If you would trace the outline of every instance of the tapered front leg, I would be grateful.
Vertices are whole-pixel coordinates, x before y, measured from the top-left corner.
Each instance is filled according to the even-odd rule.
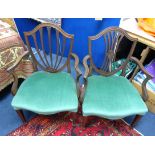
[[[26,121],[26,120],[22,110],[16,110],[16,111],[18,115],[24,124]]]
[[[134,127],[138,121],[142,118],[142,115],[136,115],[134,119],[131,124],[131,127]]]

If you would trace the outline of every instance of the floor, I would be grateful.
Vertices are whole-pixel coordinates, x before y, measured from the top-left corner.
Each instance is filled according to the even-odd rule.
[[[0,136],[4,136],[11,132],[13,130],[14,130],[19,127],[22,123],[20,119],[16,113],[13,109],[11,105],[11,103],[13,96],[11,95],[10,90],[11,86],[9,86],[0,93]],[[139,121],[135,127],[135,129],[139,131],[141,133],[146,136],[155,136],[155,114],[148,112],[148,113],[144,115],[140,121]],[[30,120],[35,114],[28,111],[24,111],[24,113],[26,117],[27,120]],[[134,117],[133,115],[133,117],[129,117],[125,118],[125,120],[127,123],[131,123],[131,122]],[[83,68],[80,69],[83,71]]]

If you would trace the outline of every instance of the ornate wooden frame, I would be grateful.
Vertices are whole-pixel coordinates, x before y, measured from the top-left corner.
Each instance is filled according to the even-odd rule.
[[[42,23],[35,27],[32,31],[26,32],[24,32],[24,34],[28,50],[20,57],[19,57],[14,65],[15,66],[9,67],[7,71],[12,73],[16,82],[15,81],[14,92],[13,90],[14,94],[15,94],[17,90],[18,81],[16,77],[13,72],[12,72],[22,59],[24,56],[30,54],[32,57],[34,67],[36,71],[38,70],[37,67],[38,66],[45,71],[54,73],[62,71],[66,66],[69,73],[71,73],[70,63],[70,59],[73,58],[75,59],[75,63],[74,67],[76,71],[76,77],[77,91],[79,95],[79,79],[82,74],[78,66],[79,62],[79,60],[78,56],[74,53],[72,53],[72,49],[74,40],[74,35],[69,34],[64,31],[58,26],[56,24],[48,23]],[[56,33],[57,46],[56,55],[56,59],[55,64],[53,64],[47,60],[47,55],[45,51],[43,39],[43,28],[47,28],[48,34],[49,47],[50,51],[50,61],[52,61],[52,49],[50,44],[51,42],[51,37],[50,32],[52,28],[55,29]],[[68,38],[71,40],[71,41],[69,53],[65,64],[60,68],[58,68],[62,60],[64,49],[65,43],[65,39]],[[30,36],[32,36],[34,40],[36,50],[40,58],[44,65],[44,66],[39,63],[35,57],[35,56],[31,48],[31,46],[30,42],[28,38]],[[58,42],[60,32],[64,38],[63,39],[63,50],[61,54],[61,57],[58,61],[58,56],[60,53],[59,43]],[[40,49],[38,48],[38,44],[36,38],[36,32],[39,31],[41,40],[41,44],[43,53],[43,55],[40,54]],[[44,55],[44,60],[43,58]]]
[[[17,77],[14,73],[13,71],[22,59],[25,56],[29,54],[30,54],[32,58],[35,71],[37,71],[39,66],[42,70],[53,73],[56,73],[61,71],[67,67],[68,74],[69,73],[71,73],[70,60],[72,57],[75,61],[74,67],[76,71],[76,81],[75,79],[76,84],[78,99],[79,97],[79,79],[82,74],[78,66],[79,62],[79,60],[78,56],[74,53],[72,51],[74,40],[74,35],[69,34],[64,31],[58,26],[56,24],[48,23],[42,23],[35,27],[32,31],[26,32],[24,32],[25,40],[27,45],[28,51],[27,51],[19,58],[18,59],[14,65],[6,70],[9,72],[13,75],[14,79],[13,91],[15,96],[17,91],[18,81]],[[56,57],[55,64],[52,60],[52,54],[53,56],[51,41],[52,40],[51,33],[51,29],[53,29],[56,33]],[[44,47],[43,34],[43,28],[46,29],[47,29],[48,35],[47,34],[48,39],[49,51],[49,58],[51,59],[47,59],[47,54]],[[59,67],[63,58],[65,49],[66,39],[70,39],[70,45],[69,50],[65,63],[60,67]],[[38,62],[37,58],[36,58],[34,53],[33,53],[29,39],[29,37],[32,37],[34,42],[36,51],[42,63]],[[38,44],[36,38],[36,34],[38,31],[40,35],[41,49],[39,49]],[[59,37],[60,33],[62,35],[63,39],[63,44],[62,49],[60,52]],[[17,110],[19,111],[16,111],[24,123],[26,120],[21,110]]]
[[[133,38],[126,33],[126,31],[118,27],[110,27],[102,31],[98,34],[97,35],[88,37],[89,53],[89,54],[85,56],[83,60],[83,64],[85,69],[84,78],[84,89],[82,93],[81,94],[80,99],[81,103],[83,102],[86,88],[87,88],[87,79],[92,73],[92,69],[101,75],[106,76],[114,75],[117,72],[121,70],[122,70],[121,76],[124,76],[125,78],[126,72],[125,74],[126,67],[129,61],[134,61],[142,71],[146,74],[147,78],[143,81],[142,86],[142,97],[145,102],[148,98],[146,87],[146,83],[152,78],[153,78],[145,69],[144,67],[137,58],[133,57],[132,56],[133,53],[137,43],[137,39],[135,38]],[[109,53],[107,56],[110,60],[108,65],[107,65],[108,69],[108,71],[103,70],[103,68],[99,68],[94,64],[92,56],[92,46],[91,42],[101,37],[103,37],[106,44],[106,53],[110,52]],[[132,45],[128,55],[125,62],[118,68],[117,69],[112,71],[110,66],[108,66],[111,63],[115,60],[116,56],[116,53],[118,49],[118,47],[124,36],[132,42]],[[135,121],[139,120],[139,116],[136,116],[132,124],[133,126],[136,122]],[[87,63],[87,62],[89,59],[89,67]],[[134,77],[133,77],[129,80],[132,81]],[[84,125],[86,122],[86,120],[84,120]],[[115,53],[114,51],[115,49]]]

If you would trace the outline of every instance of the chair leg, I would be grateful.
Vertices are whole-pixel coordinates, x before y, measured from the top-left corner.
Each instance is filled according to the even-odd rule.
[[[16,111],[18,115],[24,124],[26,121],[26,120],[22,110],[16,110]]]
[[[82,127],[85,128],[86,128],[88,122],[88,118],[84,116],[83,115],[82,123]]]
[[[79,100],[78,108],[78,112],[76,112],[80,115],[82,115],[82,104]]]
[[[139,120],[141,119],[142,115],[136,115],[134,119],[131,124],[131,127],[134,127]]]
[[[73,112],[72,115],[73,120],[72,121],[73,126],[76,126],[77,124],[77,114]]]

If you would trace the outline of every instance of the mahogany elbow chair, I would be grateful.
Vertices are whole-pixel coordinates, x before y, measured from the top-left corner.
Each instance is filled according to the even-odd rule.
[[[137,39],[130,37],[123,29],[116,27],[111,27],[104,30],[98,34],[94,36],[90,36],[88,39],[89,43],[89,54],[83,58],[83,64],[85,68],[84,81],[84,89],[81,94],[80,98],[82,105],[82,113],[84,117],[83,122],[84,128],[88,123],[88,116],[95,116],[113,120],[120,119],[132,115],[136,115],[136,116],[130,126],[134,126],[139,119],[149,110],[144,102],[149,98],[147,94],[146,85],[147,81],[151,79],[152,77],[145,69],[138,59],[132,56],[137,42]],[[129,80],[125,78],[127,65],[132,61],[137,64],[142,71],[146,74],[146,78],[142,84],[142,98],[139,93],[136,89],[131,82],[133,78]],[[113,63],[117,62],[121,58],[118,58],[118,50],[121,42],[124,37],[129,40],[131,44],[131,48],[129,52],[125,51],[129,53],[126,53],[125,61],[117,68],[113,68]],[[102,44],[104,44],[104,49],[102,55],[97,55],[96,51],[94,50],[93,45],[95,45],[94,41],[99,41],[97,40],[102,39]],[[101,58],[103,58],[101,64],[97,65],[96,62]],[[120,77],[115,75],[115,74],[121,71]],[[93,70],[98,75],[92,75]]]
[[[21,118],[24,123],[26,120],[23,114],[22,110],[28,110],[38,114],[49,115],[58,113],[63,112],[78,112],[79,84],[79,79],[82,74],[78,66],[79,62],[78,56],[74,53],[72,51],[74,39],[74,36],[65,32],[58,26],[54,24],[48,23],[44,23],[35,27],[32,31],[26,32],[24,34],[28,50],[17,60],[15,65],[9,68],[8,71],[13,75],[15,80],[14,85],[14,92],[15,96],[14,97],[11,104]],[[18,80],[16,76],[13,72],[15,68],[19,63],[23,57],[23,56],[30,54],[32,58],[35,71],[32,75],[27,78],[21,85],[17,91]],[[76,71],[76,80],[71,75],[71,68],[70,66],[71,58],[75,58],[75,63],[74,67]],[[44,43],[49,44],[46,49]],[[66,67],[67,72],[63,72]],[[31,48],[34,47],[35,51]],[[46,35],[43,34],[46,33]]]

